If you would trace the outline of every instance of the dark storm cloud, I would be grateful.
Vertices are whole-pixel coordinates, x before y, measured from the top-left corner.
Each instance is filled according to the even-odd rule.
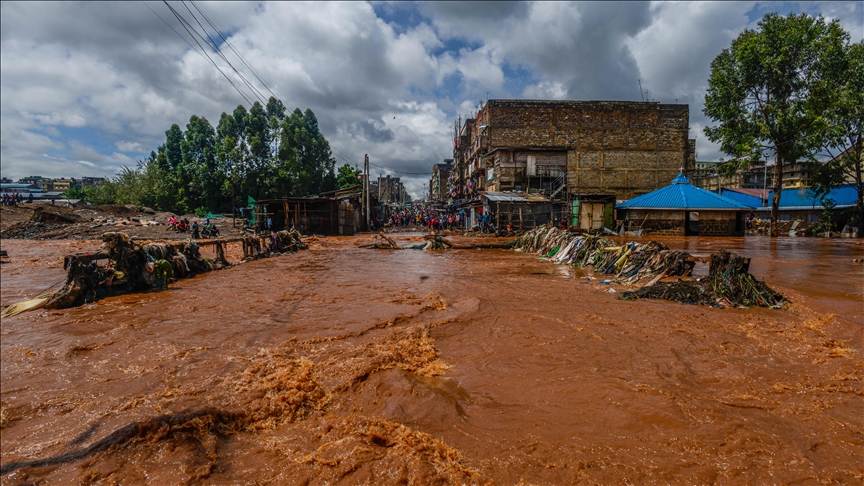
[[[371,142],[375,142],[379,143],[384,142],[388,142],[394,139],[394,133],[385,127],[380,121],[366,120],[351,124],[350,133],[358,135]]]

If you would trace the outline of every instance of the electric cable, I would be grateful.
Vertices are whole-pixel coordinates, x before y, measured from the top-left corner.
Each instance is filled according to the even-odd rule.
[[[194,0],[190,0],[190,3],[198,10],[208,23],[216,32],[226,45],[227,44],[240,61],[248,68],[259,82],[278,100],[282,102],[281,97],[276,94],[265,82],[245,59],[242,55],[240,55],[231,43],[221,32],[203,11],[195,4]]]
[[[265,96],[259,92],[233,65],[227,58],[207,31],[186,3],[182,0],[181,3],[187,10],[207,37],[206,40],[196,29],[196,34],[206,42],[231,68],[258,99],[262,104],[266,106]]]
[[[200,47],[204,54],[213,66],[222,74],[249,105],[253,104],[249,99],[234,83],[210,57],[189,29],[184,18],[165,0],[163,2],[177,19],[199,47]]]

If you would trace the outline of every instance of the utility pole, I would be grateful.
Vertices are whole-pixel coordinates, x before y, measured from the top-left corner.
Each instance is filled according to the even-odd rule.
[[[366,203],[365,207],[366,217],[366,228],[368,232],[370,225],[370,206],[369,189],[370,182],[369,159],[368,154],[365,154],[364,161],[364,165],[366,177],[364,178],[365,182],[365,199]]]
[[[231,174],[232,182],[231,180],[232,200],[232,227],[236,228],[236,214],[237,208],[236,208],[235,185],[235,169],[232,163],[231,170]]]

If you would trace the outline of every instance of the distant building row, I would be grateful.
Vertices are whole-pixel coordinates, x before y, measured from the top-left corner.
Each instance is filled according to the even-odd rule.
[[[31,176],[22,178],[15,182],[7,178],[0,179],[0,183],[5,185],[14,184],[29,186],[35,186],[42,192],[63,192],[73,187],[86,188],[100,183],[106,180],[104,177],[89,177],[85,176],[80,179],[72,178],[48,178],[40,176]],[[18,189],[25,189],[24,193],[29,192],[23,186]],[[13,191],[3,191],[7,193]]]

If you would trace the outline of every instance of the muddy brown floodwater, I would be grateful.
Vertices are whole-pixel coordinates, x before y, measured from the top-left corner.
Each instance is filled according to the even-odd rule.
[[[1,323],[2,484],[710,484],[860,484],[864,478],[864,267],[851,261],[864,256],[864,245],[856,240],[695,238],[663,240],[672,247],[704,255],[722,247],[754,258],[750,271],[792,299],[789,309],[717,309],[659,301],[622,301],[582,270],[537,260],[537,256],[499,250],[402,251],[358,249],[359,237],[314,240],[309,251],[250,263],[178,282],[167,291],[110,298],[78,308],[24,313]],[[2,265],[2,305],[34,295],[63,278],[61,256],[71,251],[96,250],[98,242],[2,241],[13,262]],[[403,247],[415,242],[395,236]]]

